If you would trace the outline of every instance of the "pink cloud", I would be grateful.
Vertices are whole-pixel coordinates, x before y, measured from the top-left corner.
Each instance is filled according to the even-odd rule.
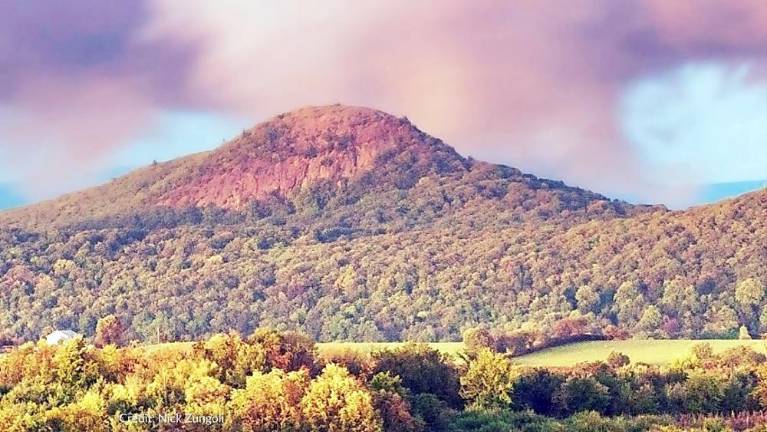
[[[259,118],[300,105],[339,102],[373,106],[408,116],[426,131],[441,137],[464,153],[506,162],[536,172],[608,192],[626,191],[649,198],[656,185],[643,171],[631,146],[620,133],[617,110],[620,94],[627,81],[698,58],[729,57],[765,59],[767,18],[765,1],[697,2],[583,0],[566,4],[558,1],[411,2],[262,2],[194,3],[184,0],[156,0],[151,11],[152,20],[145,29],[145,38],[197,44],[202,47],[192,70],[191,87],[198,98],[214,102],[225,109]]]
[[[91,184],[103,168],[103,164],[111,152],[124,145],[143,130],[146,125],[151,123],[152,106],[130,80],[92,78],[86,81],[61,83],[56,78],[38,77],[31,81],[36,85],[16,88],[12,115],[5,116],[0,127],[0,134],[5,140],[3,150],[11,154],[12,160],[6,167],[24,181],[21,185],[26,193],[35,198],[46,198],[65,191]]]
[[[761,81],[767,64],[767,2],[760,0],[615,0],[423,1],[352,2],[336,0],[322,2],[155,0],[114,7],[92,0],[75,0],[55,10],[31,6],[15,7],[0,16],[0,102],[14,113],[0,128],[0,137],[13,147],[20,171],[37,173],[31,187],[51,184],[47,162],[64,158],[77,168],[56,176],[77,180],[79,171],[95,171],[104,156],[148,128],[158,110],[201,107],[257,120],[307,104],[345,103],[371,106],[411,118],[422,129],[445,140],[465,154],[510,164],[534,173],[557,178],[606,193],[631,194],[656,201],[658,172],[648,168],[622,134],[618,110],[621,95],[629,82],[690,62],[705,60],[728,62],[751,61]]]

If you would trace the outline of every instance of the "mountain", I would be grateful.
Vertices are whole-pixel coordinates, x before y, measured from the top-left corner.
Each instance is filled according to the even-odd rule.
[[[159,209],[178,210],[213,207],[218,209],[240,211],[258,202],[289,201],[300,207],[297,198],[307,194],[324,199],[331,195],[348,203],[365,195],[414,189],[422,178],[431,178],[450,183],[464,183],[469,187],[506,187],[507,182],[517,184],[519,195],[535,193],[552,200],[561,200],[561,207],[576,211],[597,203],[621,214],[638,208],[587,191],[567,187],[560,182],[538,179],[515,169],[468,160],[440,141],[420,131],[405,118],[398,118],[373,109],[336,105],[323,107],[309,107],[280,115],[249,130],[216,150],[148,167],[117,179],[109,184],[1,215],[0,221],[10,224],[58,226],[130,214],[140,214]]]
[[[35,338],[50,327],[69,328],[91,334],[99,317],[113,313],[125,322],[136,339],[154,337],[158,332],[173,340],[199,337],[233,328],[245,333],[260,325],[301,329],[320,340],[456,340],[467,327],[485,324],[515,328],[551,328],[563,320],[576,320],[591,333],[609,328],[654,337],[729,335],[742,324],[754,332],[764,331],[767,315],[762,316],[767,278],[767,190],[677,213],[658,206],[633,205],[511,168],[465,158],[443,142],[419,130],[407,120],[370,109],[337,105],[305,108],[269,119],[215,150],[140,169],[110,183],[44,203],[0,213],[0,325],[10,337]]]

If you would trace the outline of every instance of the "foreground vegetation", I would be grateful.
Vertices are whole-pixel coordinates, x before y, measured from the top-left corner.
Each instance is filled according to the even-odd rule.
[[[260,329],[245,339],[236,333],[216,335],[192,346],[134,347],[119,348],[110,344],[112,334],[103,325],[95,346],[78,337],[59,346],[27,343],[0,358],[0,423],[5,431],[136,431],[163,430],[391,432],[536,431],[700,431],[764,430],[767,417],[760,412],[767,407],[767,356],[743,346],[716,353],[709,343],[696,344],[684,358],[666,366],[633,364],[628,356],[615,352],[605,361],[553,369],[521,366],[505,355],[483,348],[475,351],[469,344],[462,362],[425,345],[408,344],[371,351],[327,350],[321,356],[312,340],[297,333]]]

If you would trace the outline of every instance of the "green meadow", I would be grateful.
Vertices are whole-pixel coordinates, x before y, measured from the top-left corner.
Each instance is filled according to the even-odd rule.
[[[516,363],[529,366],[552,367],[565,367],[574,365],[578,363],[605,360],[611,352],[620,352],[628,356],[632,363],[668,364],[689,355],[693,346],[705,342],[710,343],[715,353],[719,353],[728,349],[740,346],[749,346],[760,352],[766,352],[766,340],[695,340],[683,339],[681,340],[633,340],[593,341],[570,344],[546,349],[515,358]]]

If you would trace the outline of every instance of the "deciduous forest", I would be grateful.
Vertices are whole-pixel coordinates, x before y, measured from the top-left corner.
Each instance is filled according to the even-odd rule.
[[[93,189],[0,214],[0,340],[10,351],[0,358],[0,423],[14,430],[158,430],[157,417],[183,412],[191,421],[161,426],[167,430],[316,431],[672,431],[691,428],[743,430],[763,424],[767,397],[763,354],[744,348],[717,354],[704,344],[673,365],[635,364],[617,351],[605,362],[550,369],[523,367],[513,357],[573,341],[636,338],[758,338],[767,328],[767,191],[763,190],[711,205],[673,212],[662,206],[636,205],[463,156],[402,118],[363,108],[334,106],[304,109],[279,116],[248,131],[217,150],[150,166]],[[369,354],[353,352],[319,356],[313,341],[411,341],[411,345]],[[468,349],[453,357],[415,342],[462,341]],[[72,330],[84,335],[57,345],[35,342],[55,330]],[[189,351],[162,342],[196,341]]]

